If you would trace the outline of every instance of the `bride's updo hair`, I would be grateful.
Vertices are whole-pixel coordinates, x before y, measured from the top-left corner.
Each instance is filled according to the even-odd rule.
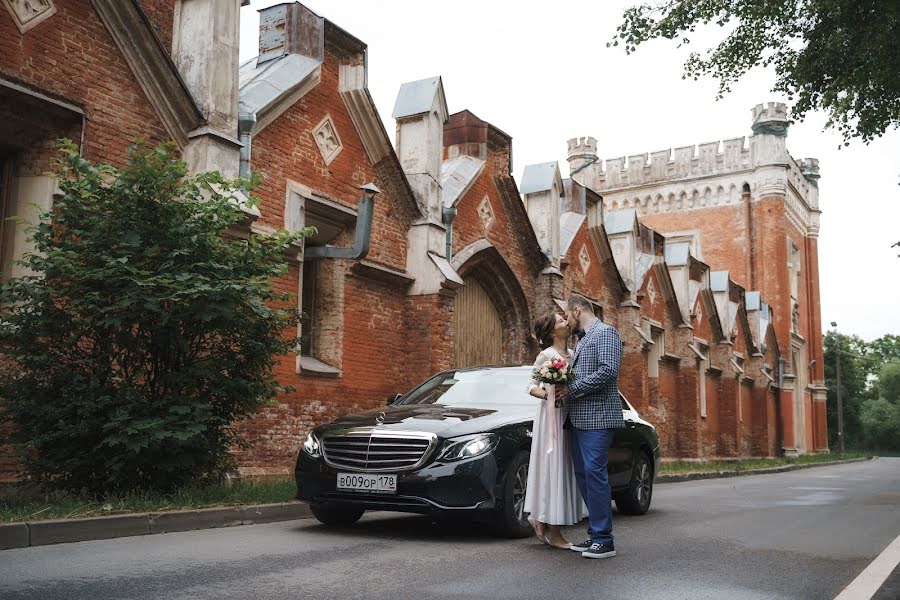
[[[534,333],[542,348],[546,348],[552,346],[554,341],[554,332],[556,325],[556,313],[551,312],[537,319],[534,326]]]

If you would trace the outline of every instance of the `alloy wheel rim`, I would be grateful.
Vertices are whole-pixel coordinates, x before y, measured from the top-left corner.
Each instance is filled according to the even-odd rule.
[[[643,505],[649,501],[651,490],[651,484],[649,474],[649,469],[646,462],[641,462],[639,470],[637,491],[638,501]]]
[[[514,481],[513,492],[513,506],[516,517],[520,523],[525,523],[524,510],[525,494],[527,486],[528,469],[528,465],[524,464],[517,470]]]

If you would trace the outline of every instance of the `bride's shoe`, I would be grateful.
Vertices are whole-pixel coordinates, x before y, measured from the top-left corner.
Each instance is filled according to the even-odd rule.
[[[546,536],[546,528],[543,524],[529,516],[527,519],[529,523],[535,531],[535,537],[542,542],[549,545],[550,543]]]
[[[545,538],[545,542],[549,545],[555,548],[562,549],[571,549],[573,545],[562,537],[558,540],[553,541],[548,538]]]

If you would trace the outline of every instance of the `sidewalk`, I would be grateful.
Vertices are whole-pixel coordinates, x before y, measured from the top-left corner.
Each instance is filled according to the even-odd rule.
[[[0,550],[41,545],[173,532],[235,526],[308,518],[313,515],[305,503],[292,502],[287,503],[248,505],[151,513],[133,513],[89,518],[49,520],[18,523],[0,524]]]
[[[76,519],[62,519],[0,524],[0,550],[63,543],[224,527],[310,518],[312,514],[307,504],[299,502],[250,505],[151,513],[136,513]],[[669,483],[695,480],[775,473],[869,460],[865,458],[852,459],[808,464],[801,464],[737,471],[719,471],[661,475],[656,478],[656,483]]]
[[[669,483],[707,479],[724,478],[748,475],[756,475],[786,472],[810,468],[827,466],[872,460],[868,458],[854,458],[849,459],[803,464],[795,464],[755,469],[716,471],[703,471],[661,475],[656,477],[655,483]]]

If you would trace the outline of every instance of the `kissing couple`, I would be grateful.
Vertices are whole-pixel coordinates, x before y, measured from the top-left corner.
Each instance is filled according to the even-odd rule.
[[[607,468],[609,451],[616,429],[625,427],[618,391],[618,375],[622,353],[622,344],[618,331],[595,317],[592,304],[582,296],[573,293],[568,299],[565,315],[550,313],[537,320],[533,329],[543,349],[535,360],[535,373],[539,374],[548,362],[573,369],[574,377],[568,383],[546,384],[536,379],[529,387],[529,393],[541,400],[533,424],[533,434],[524,509],[538,539],[553,547],[576,551],[586,558],[608,558],[616,555],[612,532],[611,495]],[[588,518],[587,539],[580,543],[568,543],[559,527],[579,523],[586,514]],[[570,352],[569,343],[573,333],[578,338],[574,350]]]

